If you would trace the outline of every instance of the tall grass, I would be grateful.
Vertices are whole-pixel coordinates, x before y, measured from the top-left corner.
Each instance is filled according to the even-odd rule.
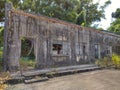
[[[0,72],[2,69],[2,65],[3,67],[2,63],[3,51],[1,47],[0,48]]]
[[[96,61],[95,63],[101,67],[105,67],[103,68],[108,67],[113,68],[120,69],[120,55],[118,55],[114,53],[113,53],[111,57],[105,57]]]
[[[112,65],[113,65],[111,58],[112,57],[105,57],[101,59],[98,59],[95,63],[101,67],[103,68],[108,67]]]
[[[24,58],[26,57],[23,58],[23,56],[20,60],[20,64],[22,69],[25,70],[34,69],[36,64],[35,60],[27,58],[28,57]]]

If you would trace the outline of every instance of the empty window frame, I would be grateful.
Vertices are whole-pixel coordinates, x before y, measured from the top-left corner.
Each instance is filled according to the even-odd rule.
[[[120,55],[120,46],[114,46],[112,49],[113,52],[119,55]]]
[[[55,55],[62,54],[62,50],[63,46],[62,44],[53,44],[52,48],[54,56]]]

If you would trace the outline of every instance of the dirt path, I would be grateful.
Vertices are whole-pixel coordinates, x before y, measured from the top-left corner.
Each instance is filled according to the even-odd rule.
[[[60,77],[56,77],[44,82],[40,82],[31,84],[19,84],[11,86],[10,86],[8,90],[120,90],[120,71],[116,70],[99,70],[97,71],[93,71],[89,72],[81,73],[70,75]]]

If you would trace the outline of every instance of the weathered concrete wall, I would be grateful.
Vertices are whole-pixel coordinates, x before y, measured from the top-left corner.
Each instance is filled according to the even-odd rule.
[[[11,70],[19,69],[19,61],[21,53],[21,38],[25,38],[32,39],[34,43],[34,51],[38,68],[44,68],[56,66],[71,65],[73,65],[85,63],[92,63],[97,58],[101,58],[107,55],[108,54],[112,55],[112,47],[114,47],[120,45],[120,36],[106,32],[102,31],[95,30],[90,28],[83,27],[73,24],[58,20],[53,19],[46,17],[41,16],[37,16],[20,11],[14,10],[13,9],[9,10],[7,8],[6,15],[6,23],[5,27],[7,27],[5,30],[5,41],[6,47],[5,45],[6,50],[4,52],[4,59],[6,59],[9,63],[6,64],[9,70],[13,71]]]

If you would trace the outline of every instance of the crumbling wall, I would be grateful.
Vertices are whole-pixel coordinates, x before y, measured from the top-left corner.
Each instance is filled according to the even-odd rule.
[[[94,63],[95,59],[97,58],[101,58],[107,55],[107,54],[111,55],[112,53],[112,47],[114,47],[120,44],[120,36],[106,32],[102,31],[95,30],[91,28],[82,27],[77,25],[54,19],[42,16],[39,16],[26,13],[22,11],[17,10],[13,10],[7,3],[6,8],[6,12],[5,37],[4,35],[5,39],[4,49],[5,47],[4,54],[5,68],[11,70],[9,71],[19,70],[20,64],[19,66],[19,61],[21,53],[21,38],[26,38],[31,39],[34,44],[34,50],[37,67],[38,68],[46,68],[60,66],[74,65],[86,63]]]

